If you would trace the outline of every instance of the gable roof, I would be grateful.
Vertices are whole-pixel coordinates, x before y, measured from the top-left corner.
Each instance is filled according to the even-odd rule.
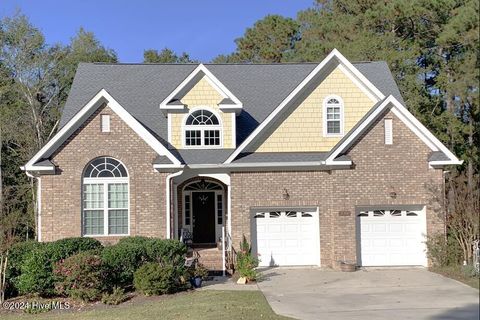
[[[124,64],[80,63],[60,121],[60,131],[97,92],[103,89],[111,94],[122,107],[157,139],[163,146],[167,146],[168,122],[158,104],[166,99],[190,75],[206,70],[230,91],[243,104],[242,112],[236,117],[237,135],[237,142],[242,143],[315,69],[320,66],[316,63],[268,64],[204,64],[201,69],[199,64]],[[341,61],[357,70],[357,79],[364,78],[384,96],[393,95],[398,101],[404,101],[385,62],[361,62],[351,64],[335,50],[324,60]],[[211,149],[185,150],[168,150],[179,163],[183,164],[196,163],[223,163],[235,150],[225,149],[219,154]],[[176,98],[167,102],[171,105],[182,104]],[[223,102],[229,104],[233,97],[226,97]]]
[[[184,109],[185,106],[179,101],[201,78],[205,77],[210,84],[223,98],[219,105],[220,109],[232,109],[239,113],[243,106],[239,99],[202,64],[200,64],[160,103],[160,109],[165,111],[170,110],[179,110]]]
[[[168,157],[173,164],[181,164],[167,149],[161,142],[157,139],[126,110],[103,88],[96,94],[62,127],[46,145],[37,152],[23,168],[25,171],[38,171],[47,170],[46,168],[52,169],[53,164],[49,165],[44,161],[53,154],[89,117],[103,104],[108,103],[108,106],[128,125],[155,151],[162,156]]]
[[[386,96],[364,75],[356,68],[337,50],[333,48],[332,52],[305,77],[295,88],[269,115],[240,145],[224,163],[230,163],[254,141],[265,135],[268,127],[274,123],[275,119],[279,118],[283,112],[287,112],[289,105],[303,92],[317,79],[323,75],[321,74],[330,73],[328,68],[340,66],[345,74],[368,96],[375,102],[377,102]]]
[[[335,146],[329,153],[325,160],[325,165],[332,165],[336,163],[347,164],[345,160],[341,158],[344,153],[373,124],[378,117],[382,115],[385,110],[389,109],[404,123],[433,151],[428,160],[431,166],[442,165],[455,165],[463,163],[447,148],[419,121],[397,100],[394,96],[390,95],[375,105]]]

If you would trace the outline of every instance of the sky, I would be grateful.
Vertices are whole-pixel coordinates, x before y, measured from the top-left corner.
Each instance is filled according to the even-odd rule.
[[[193,58],[206,63],[218,55],[231,53],[235,48],[234,39],[242,36],[246,28],[251,26],[258,20],[269,14],[277,14],[294,18],[297,12],[313,6],[313,0],[192,0],[163,1],[155,0],[0,0],[0,17],[11,16],[18,10],[28,16],[32,24],[44,33],[47,43],[60,43],[67,44],[80,27],[93,32],[103,45],[116,51],[120,62],[142,62],[144,49],[161,49],[167,47],[179,53],[186,51]]]

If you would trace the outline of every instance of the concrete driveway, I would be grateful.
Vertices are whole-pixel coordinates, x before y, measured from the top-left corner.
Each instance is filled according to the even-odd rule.
[[[479,291],[458,282],[423,269],[388,269],[362,270],[351,273],[346,273],[317,269],[294,269],[274,268],[263,271],[264,280],[258,283],[259,288],[264,294],[274,311],[278,314],[300,319],[327,320],[331,319],[342,320],[366,319],[370,320],[383,319],[430,319],[434,320],[443,319],[479,319]]]

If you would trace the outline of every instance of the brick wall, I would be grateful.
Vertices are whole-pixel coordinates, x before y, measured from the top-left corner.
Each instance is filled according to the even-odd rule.
[[[83,169],[92,159],[102,156],[110,156],[123,162],[129,172],[130,194],[130,235],[138,235],[163,237],[165,233],[165,183],[166,173],[159,173],[153,169],[152,163],[157,155],[142,139],[107,106],[102,106],[73,134],[53,156],[52,161],[57,167],[56,175],[41,177],[41,192],[42,201],[41,216],[42,241],[51,241],[66,237],[81,236],[81,194]],[[111,114],[111,133],[100,133],[100,114]],[[119,237],[101,237],[101,241],[116,241]]]
[[[299,206],[318,207],[320,214],[320,241],[322,266],[334,266],[339,259],[356,260],[356,239],[355,210],[357,206],[380,205],[427,205],[427,234],[443,230],[443,217],[441,205],[438,201],[442,185],[442,169],[429,169],[427,159],[431,150],[393,114],[390,112],[384,116],[393,118],[393,145],[384,145],[383,117],[348,151],[356,167],[351,170],[292,172],[237,172],[231,174],[232,200],[232,236],[234,244],[239,244],[243,233],[250,238],[250,211],[252,207],[261,206],[294,207]],[[287,201],[282,198],[283,189],[287,189],[290,197]],[[351,216],[340,216],[338,211],[351,211]],[[398,194],[394,200],[389,196],[392,189]]]

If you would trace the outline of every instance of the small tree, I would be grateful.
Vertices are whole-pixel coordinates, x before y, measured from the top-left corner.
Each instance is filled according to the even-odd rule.
[[[3,303],[5,298],[5,293],[7,285],[7,280],[6,276],[7,270],[8,265],[9,251],[16,239],[16,227],[18,223],[19,217],[19,213],[14,212],[7,214],[3,212],[0,216],[0,303]]]
[[[473,177],[474,183],[470,185],[465,174],[461,174],[449,181],[448,213],[447,220],[448,233],[458,242],[462,250],[464,262],[473,263],[473,241],[480,239],[480,177],[477,175]]]

